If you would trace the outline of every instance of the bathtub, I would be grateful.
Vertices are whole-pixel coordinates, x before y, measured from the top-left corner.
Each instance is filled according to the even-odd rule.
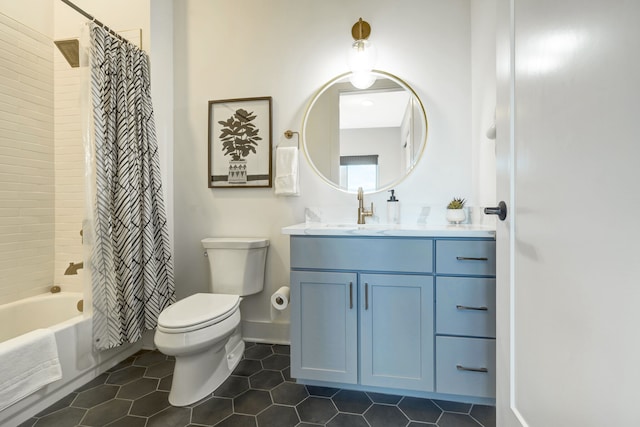
[[[0,306],[0,343],[35,329],[48,328],[54,332],[63,377],[19,401],[0,412],[0,426],[16,426],[35,415],[79,387],[136,352],[142,347],[141,342],[104,351],[94,350],[92,344],[92,320],[90,316],[77,311],[77,302],[82,299],[82,294],[73,292],[59,292],[61,293],[39,295]]]

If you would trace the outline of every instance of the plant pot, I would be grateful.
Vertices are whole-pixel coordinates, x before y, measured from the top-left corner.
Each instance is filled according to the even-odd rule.
[[[246,160],[242,160],[231,160],[229,163],[228,184],[247,184],[247,169]]]
[[[466,213],[464,209],[447,209],[446,216],[447,221],[451,223],[458,224],[463,223],[466,219]]]

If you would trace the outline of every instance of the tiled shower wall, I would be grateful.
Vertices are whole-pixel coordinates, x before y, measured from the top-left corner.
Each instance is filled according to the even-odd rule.
[[[54,125],[53,58],[52,42],[49,38],[5,16],[0,13],[0,303],[4,303],[46,291],[51,284],[54,265],[55,214]]]
[[[77,275],[63,275],[69,263],[83,261],[83,247],[80,233],[84,216],[84,153],[80,96],[82,80],[81,69],[71,67],[49,37],[0,13],[0,304],[9,302],[48,291],[52,285],[60,285],[64,291],[82,291],[84,270],[79,270]],[[120,32],[136,45],[141,46],[141,29]],[[74,26],[70,33],[79,33],[80,29]]]
[[[76,263],[83,260],[82,238],[80,232],[84,215],[84,150],[81,131],[82,125],[80,111],[81,68],[72,68],[58,50],[54,48],[55,141],[55,259],[52,280],[66,291],[82,291],[83,270],[79,270],[77,275],[63,275],[70,262]]]

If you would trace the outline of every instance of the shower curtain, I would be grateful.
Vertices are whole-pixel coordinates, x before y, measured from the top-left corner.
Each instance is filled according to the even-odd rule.
[[[90,94],[93,113],[92,158],[94,182],[92,186],[91,253],[89,260],[93,315],[93,342],[96,349],[105,349],[140,340],[143,331],[155,328],[160,312],[175,301],[174,281],[162,192],[158,153],[150,91],[149,65],[146,53],[132,44],[117,38],[96,24],[90,24]]]

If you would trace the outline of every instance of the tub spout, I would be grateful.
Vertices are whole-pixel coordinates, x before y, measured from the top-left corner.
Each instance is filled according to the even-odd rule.
[[[75,263],[71,262],[67,268],[64,273],[64,275],[76,275],[78,270],[83,268],[83,262]]]

